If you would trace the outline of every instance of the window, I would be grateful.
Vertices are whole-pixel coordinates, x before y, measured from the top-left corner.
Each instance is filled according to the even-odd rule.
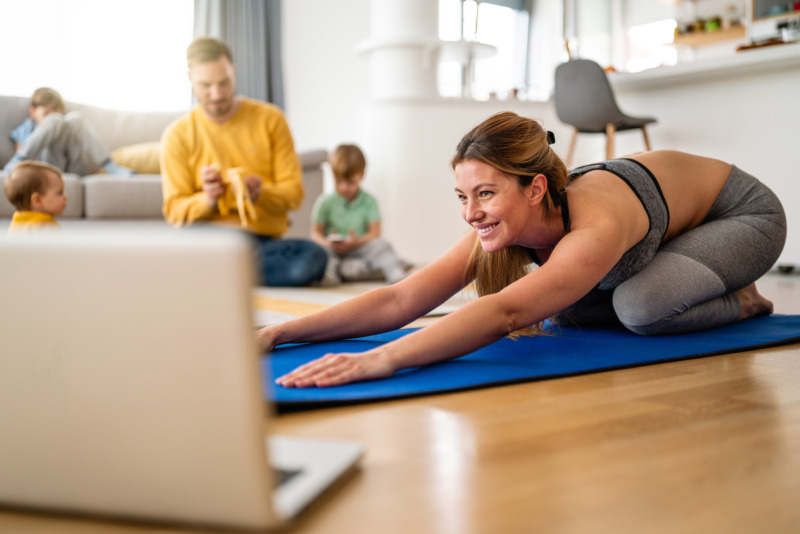
[[[0,0],[3,28],[0,34],[0,49],[4,50],[3,74],[0,78],[0,94],[30,96],[37,87],[48,86],[58,90],[66,100],[104,107],[137,111],[169,111],[187,109],[191,104],[191,90],[186,76],[185,49],[191,41],[193,32],[193,0],[139,0],[135,1],[81,0]]]
[[[506,98],[511,90],[524,91],[527,87],[527,65],[530,13],[523,0],[439,0],[439,36],[441,40],[453,42],[452,46],[443,48],[443,56],[439,66],[439,91],[444,96],[471,96],[478,99],[487,99],[493,96]],[[448,50],[463,52],[447,54]]]
[[[663,20],[634,26],[628,30],[628,41],[627,46],[628,54],[625,68],[629,72],[637,72],[662,65],[674,65],[677,61],[677,53],[674,46],[672,46],[673,38],[677,23],[675,19],[667,19]]]

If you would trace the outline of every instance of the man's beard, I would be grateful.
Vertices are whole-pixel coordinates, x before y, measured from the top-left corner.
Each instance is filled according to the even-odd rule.
[[[224,116],[229,113],[232,108],[233,104],[233,100],[231,97],[230,99],[220,100],[209,103],[206,107],[206,112],[210,115],[216,117]]]

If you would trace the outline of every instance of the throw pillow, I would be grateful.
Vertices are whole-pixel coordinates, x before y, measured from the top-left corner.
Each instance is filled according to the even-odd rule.
[[[160,142],[147,142],[123,147],[114,150],[111,154],[111,159],[114,164],[131,169],[139,174],[160,174]]]

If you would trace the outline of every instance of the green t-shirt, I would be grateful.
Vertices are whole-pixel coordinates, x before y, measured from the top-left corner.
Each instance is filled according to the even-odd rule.
[[[324,232],[326,236],[332,233],[337,233],[346,237],[352,228],[358,237],[368,232],[369,223],[381,221],[377,200],[360,188],[358,193],[351,203],[335,193],[321,196],[316,200],[312,213],[312,223],[324,225]]]

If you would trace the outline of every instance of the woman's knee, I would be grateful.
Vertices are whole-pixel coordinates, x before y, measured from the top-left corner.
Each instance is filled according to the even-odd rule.
[[[660,287],[646,287],[622,284],[615,289],[612,299],[614,310],[619,320],[628,330],[641,335],[656,335],[663,332],[670,318],[682,313],[681,304],[672,302],[667,299]]]
[[[669,329],[665,326],[669,324],[668,321],[658,321],[648,325],[631,325],[623,323],[623,326],[628,330],[638,335],[645,336],[654,336],[669,333]]]

